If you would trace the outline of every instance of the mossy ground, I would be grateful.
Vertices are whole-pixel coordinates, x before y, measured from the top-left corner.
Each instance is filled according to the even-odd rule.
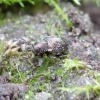
[[[70,53],[63,59],[56,57],[52,55],[47,56],[45,53],[43,57],[38,57],[39,61],[43,60],[42,61],[41,66],[39,67],[34,66],[34,63],[32,61],[34,57],[34,53],[32,52],[18,52],[16,55],[10,54],[10,56],[6,57],[3,56],[4,52],[3,46],[4,48],[6,40],[5,41],[5,42],[1,42],[0,47],[0,60],[1,64],[0,65],[2,65],[0,69],[1,74],[7,72],[8,72],[11,78],[11,82],[14,83],[23,83],[27,82],[28,86],[29,84],[29,89],[27,93],[26,94],[25,99],[28,100],[34,98],[36,93],[43,91],[51,93],[54,97],[55,98],[53,99],[62,97],[60,98],[66,99],[65,94],[64,96],[65,91],[73,92],[77,94],[81,94],[81,93],[85,92],[88,99],[90,99],[91,95],[91,90],[94,95],[100,96],[99,90],[100,84],[100,79],[99,81],[100,75],[100,73],[94,70],[91,70],[87,63],[76,58],[75,59],[71,59],[70,56],[71,54]],[[12,22],[8,22],[7,26],[6,25],[4,26],[8,27],[6,31],[5,28],[6,27],[2,27],[1,26],[2,30],[1,32],[5,34],[12,34],[7,37],[8,40],[17,36],[17,40],[20,36],[20,30],[22,34],[22,36],[24,35],[28,37],[33,41],[34,41],[38,40],[36,38],[38,37],[39,39],[43,38],[43,36],[51,35],[55,35],[60,36],[64,33],[66,33],[66,26],[65,26],[60,18],[56,16],[56,13],[52,12],[46,15],[42,15],[44,16],[42,17],[38,15],[36,17],[28,16],[22,16],[19,18],[13,20],[9,20]],[[83,82],[81,87],[80,80],[83,80],[84,81],[84,85]],[[45,23],[44,25],[44,21],[45,17],[47,19]],[[91,80],[91,81],[87,79],[88,76]],[[76,82],[80,81],[79,82],[79,83]],[[48,17],[49,15],[49,19]],[[34,20],[34,24],[33,22]],[[42,22],[43,20],[43,24]],[[91,82],[92,80],[92,84]]]

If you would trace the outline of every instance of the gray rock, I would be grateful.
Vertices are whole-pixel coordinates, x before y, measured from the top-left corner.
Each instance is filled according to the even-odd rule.
[[[35,97],[35,100],[53,100],[53,98],[51,94],[46,92],[40,92],[42,93],[37,93]]]

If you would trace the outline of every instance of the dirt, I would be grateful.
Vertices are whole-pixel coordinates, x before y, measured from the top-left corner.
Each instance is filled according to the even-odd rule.
[[[24,100],[24,95],[26,91],[27,93],[28,87],[28,86],[24,84],[17,84],[11,83],[11,80],[9,79],[9,75],[10,74],[6,73],[1,76],[0,77],[0,100],[15,100],[19,98],[22,100]]]
[[[53,42],[52,43],[54,46],[55,40],[51,36],[55,37],[61,41],[63,41],[62,36],[68,43],[67,47],[68,48],[64,48],[64,55],[65,53],[65,49],[69,54],[68,58],[72,59],[76,58],[80,60],[81,61],[85,62],[85,66],[83,67],[87,67],[92,71],[99,72],[100,70],[100,61],[99,63],[100,55],[100,34],[99,25],[100,25],[99,21],[99,17],[94,19],[93,15],[95,15],[99,16],[99,11],[91,10],[90,14],[90,18],[87,13],[84,13],[71,5],[72,4],[68,4],[67,9],[64,3],[61,4],[64,6],[64,11],[68,16],[70,20],[74,25],[69,31],[68,29],[64,23],[55,15],[57,14],[51,11],[43,15],[37,14],[36,16],[32,16],[28,15],[19,17],[20,18],[13,19],[5,25],[0,27],[0,35],[4,35],[5,39],[8,41],[11,39],[13,39],[12,43],[11,41],[12,46],[8,46],[5,50],[5,55],[6,55],[12,52],[14,48],[18,48],[16,50],[17,52],[21,52],[26,50],[27,52],[31,51],[34,53],[34,51],[32,51],[32,45],[35,44],[35,47],[38,43],[39,44],[42,54],[46,53],[50,48],[52,51],[50,51],[50,55],[46,55],[52,59],[60,61],[57,65],[53,65],[53,67],[47,69],[51,71],[50,82],[51,83],[47,83],[46,89],[48,90],[50,94],[48,94],[47,90],[46,92],[39,90],[37,84],[33,84],[34,88],[37,88],[35,92],[36,96],[37,100],[39,99],[37,95],[39,95],[43,93],[45,93],[44,97],[48,99],[52,95],[54,97],[50,99],[53,100],[64,100],[88,100],[88,99],[85,93],[79,94],[81,95],[76,95],[75,93],[65,92],[63,93],[57,90],[57,86],[61,86],[62,81],[63,77],[59,76],[57,76],[54,72],[55,69],[59,69],[62,65],[62,61],[63,59],[58,56],[54,55],[59,53],[62,56],[61,48],[62,44],[60,44],[60,50],[58,50],[59,45],[55,46],[57,47],[56,50],[53,46],[53,50],[47,44],[47,48],[44,49],[46,43],[44,42],[48,42],[48,40],[46,41],[42,40],[46,37],[51,37],[51,38]],[[1,75],[0,78],[0,100],[13,100],[18,98],[19,97],[23,98],[20,100],[24,100],[24,95],[27,90],[27,85],[23,83],[21,84],[17,84],[11,83],[11,81],[8,77],[8,75]],[[88,70],[81,69],[80,73],[75,70],[71,74],[67,73],[65,73],[69,75],[65,81],[64,87],[73,84],[79,86],[87,86],[87,80],[90,84],[94,85],[97,83],[94,81],[94,77],[90,76],[89,75]],[[37,57],[37,55],[40,56],[42,55],[39,53],[33,57],[35,58],[30,60],[34,61],[31,63],[37,68],[43,65],[43,57]],[[96,95],[97,94],[91,92],[89,100],[99,100],[100,98],[100,97]],[[39,80],[42,85],[44,83],[41,83],[45,80],[43,77],[39,77],[38,81]],[[27,64],[25,68],[25,65],[23,69],[23,66],[21,70],[26,69],[25,71],[29,70],[26,68],[29,67]],[[59,32],[55,31],[58,29],[60,31],[61,35],[60,37],[58,36]],[[31,75],[33,75],[33,77],[36,70],[31,69],[33,70]],[[41,95],[40,98],[44,98]],[[22,61],[25,63],[23,59]],[[43,44],[43,46],[40,45]],[[77,76],[78,78],[75,77]]]

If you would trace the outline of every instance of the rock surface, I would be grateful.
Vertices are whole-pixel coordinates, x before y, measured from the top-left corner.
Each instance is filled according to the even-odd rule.
[[[64,5],[66,9],[64,10],[67,15],[68,15],[70,20],[74,23],[74,26],[69,31],[68,29],[58,18],[54,12],[48,12],[48,13],[44,15],[28,16],[30,15],[22,16],[19,19],[13,20],[7,24],[1,27],[0,28],[0,34],[4,34],[6,39],[8,40],[12,39],[16,40],[17,38],[19,41],[22,36],[26,37],[30,40],[28,45],[28,41],[24,42],[21,42],[21,44],[16,46],[23,47],[23,43],[26,46],[32,46],[36,41],[40,44],[36,45],[35,49],[40,46],[41,46],[41,42],[43,48],[42,53],[45,53],[47,51],[51,53],[51,55],[47,55],[48,58],[43,58],[35,57],[41,55],[41,52],[34,56],[33,56],[35,60],[32,63],[28,62],[28,65],[26,59],[21,59],[21,62],[23,62],[25,66],[21,68],[23,68],[27,69],[25,71],[29,70],[29,69],[33,70],[31,74],[36,78],[39,82],[33,84],[34,92],[33,94],[37,94],[35,95],[37,99],[38,100],[48,100],[49,96],[52,100],[51,94],[52,95],[54,100],[88,100],[87,95],[84,93],[77,95],[73,92],[72,93],[68,91],[63,92],[59,90],[58,91],[58,87],[63,87],[61,86],[67,87],[74,86],[72,85],[77,85],[78,87],[83,86],[87,86],[87,82],[92,85],[96,85],[98,84],[94,81],[96,78],[95,74],[89,75],[92,73],[98,73],[100,70],[100,61],[99,63],[100,57],[100,34],[95,34],[97,33],[95,30],[94,34],[92,30],[93,28],[92,23],[90,20],[89,16],[80,11],[71,5],[69,5],[67,9]],[[63,73],[59,72],[60,74],[61,75],[57,75],[57,71],[59,68],[63,68],[63,60],[58,57],[55,57],[55,55],[61,55],[63,52],[62,44],[63,44],[61,39],[60,42],[62,43],[58,45],[55,46],[55,42],[52,42],[52,40],[59,40],[58,38],[47,38],[47,41],[44,41],[43,38],[49,36],[57,37],[58,33],[59,34],[67,41],[68,41],[68,47],[64,48],[64,51],[68,50],[69,53],[68,58],[70,59],[74,59],[76,58],[86,63],[86,67],[84,64],[84,68],[79,70],[79,71],[73,69],[73,71],[69,73],[70,72]],[[0,89],[1,92],[0,97],[1,100],[7,100],[5,99],[11,100],[8,98],[16,98],[18,97],[20,93],[24,93],[26,89],[25,90],[26,85],[24,84],[16,84],[8,82],[7,84],[6,80],[2,80],[2,78],[0,78]],[[41,76],[34,76],[36,71],[33,67],[38,67],[32,65],[36,65],[36,64],[40,66],[40,68],[43,67],[45,68],[44,64],[47,65],[51,65],[46,72],[43,71]],[[100,99],[91,89],[89,100],[98,100]],[[32,62],[34,60],[27,54],[27,59],[28,59],[30,58]],[[42,91],[40,87],[42,87],[42,85],[46,88]],[[57,64],[56,65],[51,63],[56,60]],[[18,52],[22,52],[22,50],[18,50]],[[49,77],[47,72],[49,72],[50,76]],[[10,49],[14,49],[15,48],[11,47]],[[49,83],[47,80],[45,79],[49,79]],[[45,90],[47,92],[42,92]],[[59,45],[60,45],[60,49],[59,50]],[[16,47],[14,44],[13,46]],[[51,45],[52,43],[53,47]],[[91,73],[88,72],[91,71]],[[39,84],[40,86],[37,85]],[[6,92],[6,97],[5,95]],[[100,33],[100,29],[99,32]]]

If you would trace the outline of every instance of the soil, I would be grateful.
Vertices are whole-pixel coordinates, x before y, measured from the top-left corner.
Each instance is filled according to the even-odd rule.
[[[24,95],[27,90],[28,90],[28,86],[24,84],[17,84],[11,83],[8,75],[10,75],[6,73],[1,76],[0,77],[0,100],[15,100],[19,98],[22,100],[24,100]]]
[[[11,55],[14,50],[18,52],[24,52],[22,51],[28,52],[32,51],[33,54],[35,54],[33,58],[28,57],[28,54],[26,58],[31,60],[32,62],[32,66],[30,63],[26,64],[25,59],[21,59],[22,63],[23,61],[24,68],[21,64],[19,70],[20,68],[23,72],[25,71],[32,70],[32,72],[29,76],[29,80],[33,77],[36,70],[36,69],[40,68],[44,64],[44,60],[43,55],[41,57],[41,54],[46,54],[48,58],[50,58],[56,61],[58,61],[56,65],[54,64],[52,65],[53,67],[47,69],[52,73],[50,77],[50,81],[49,85],[48,82],[46,88],[47,90],[46,91],[42,91],[38,88],[37,84],[33,84],[33,87],[37,89],[34,92],[35,96],[33,100],[35,99],[38,100],[88,100],[88,99],[85,93],[81,93],[80,95],[76,95],[75,93],[66,92],[62,92],[56,89],[59,85],[60,87],[62,82],[63,77],[59,76],[57,76],[54,72],[55,68],[56,70],[63,66],[63,59],[67,57],[67,58],[72,59],[78,59],[81,61],[85,62],[84,68],[79,71],[81,72],[77,72],[75,69],[70,75],[67,71],[68,76],[65,80],[64,86],[69,86],[70,88],[71,84],[73,84],[79,86],[87,86],[87,80],[90,84],[95,85],[96,83],[94,80],[94,76],[90,75],[89,76],[88,70],[83,69],[86,67],[90,70],[95,72],[99,72],[100,70],[100,61],[99,63],[100,57],[100,29],[99,31],[100,23],[100,17],[99,8],[94,7],[94,5],[89,5],[81,8],[84,11],[81,11],[77,8],[68,3],[66,8],[66,4],[62,2],[61,6],[63,6],[64,12],[68,15],[69,19],[74,25],[70,30],[68,28],[62,20],[60,20],[56,13],[52,11],[49,11],[45,14],[38,14],[34,16],[27,15],[19,16],[13,19],[9,19],[7,24],[4,25],[0,27],[0,33],[1,37],[0,38],[1,42],[4,38],[8,43],[5,47],[6,47],[5,51],[4,56],[11,57]],[[24,100],[24,95],[28,90],[28,85],[26,85],[26,84],[28,80],[27,77],[24,83],[18,84],[12,83],[10,77],[7,76],[9,75],[4,74],[0,76],[0,100],[15,100],[19,98],[21,98],[21,100]],[[89,100],[95,100],[99,100],[100,98],[98,95],[92,92],[90,94]],[[44,77],[39,77],[38,79],[41,84],[45,80]],[[69,44],[66,45],[62,43],[63,39]],[[55,37],[61,42],[57,41],[55,43],[55,39],[54,37]],[[37,47],[39,47],[38,50],[39,48],[38,54],[36,51]],[[48,43],[48,38],[52,39]],[[47,36],[47,40],[45,42],[44,40]],[[62,49],[63,45],[65,46],[64,50]],[[32,45],[34,45],[35,49],[34,49]],[[67,53],[65,55],[65,49]],[[93,11],[92,9],[91,11],[91,6],[92,6]],[[34,65],[35,68],[31,67]],[[47,42],[48,44],[44,43]],[[60,31],[55,31],[58,30]]]

